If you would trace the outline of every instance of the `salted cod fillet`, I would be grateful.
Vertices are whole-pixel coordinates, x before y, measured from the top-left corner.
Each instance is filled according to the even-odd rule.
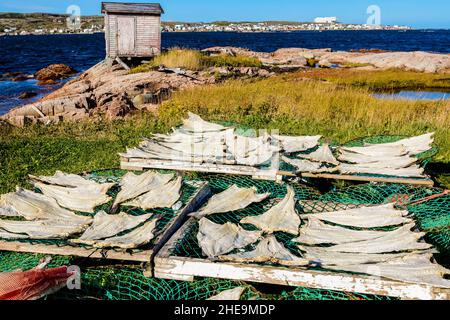
[[[231,223],[227,223],[223,225],[215,224],[206,218],[202,218],[199,222],[199,231],[197,235],[198,243],[202,249],[204,255],[211,259],[213,259],[217,257],[228,253],[234,250],[243,248],[258,241],[262,237],[262,232],[256,231],[247,231],[237,225]]]
[[[242,263],[266,263],[268,262],[285,266],[305,266],[309,265],[309,261],[294,255],[281,244],[277,241],[276,237],[272,235],[264,239],[259,243],[254,251],[222,256],[220,256],[218,260]]]
[[[269,197],[270,193],[261,194],[257,194],[257,190],[256,187],[248,188],[240,188],[234,185],[229,188],[223,192],[215,195],[211,198],[205,206],[195,213],[191,213],[190,216],[200,219],[200,218],[214,214],[231,212],[243,209],[247,207],[251,204],[261,202]]]
[[[349,265],[327,266],[327,269],[339,271],[343,271],[380,276],[387,279],[411,283],[429,285],[445,288],[450,288],[450,281],[445,279],[444,276],[450,274],[450,270],[430,261],[433,257],[431,253],[426,253],[424,254],[420,254],[408,255],[398,259],[371,265]]]
[[[239,301],[246,288],[242,287],[238,287],[233,289],[223,291],[220,293],[206,300],[213,301]]]
[[[151,190],[159,187],[166,184],[173,179],[174,175],[172,174],[161,174],[154,172],[150,171],[137,176],[133,173],[127,173],[122,179],[120,183],[121,189],[115,200],[113,207],[113,211],[117,209],[120,204],[124,202],[135,198],[142,195]]]
[[[362,155],[370,157],[381,157],[383,156],[389,158],[403,156],[408,155],[408,151],[405,146],[401,145],[390,145],[376,144],[378,145],[373,145],[362,147],[340,147],[338,151],[345,153],[353,153]]]
[[[317,147],[322,136],[299,136],[297,137],[291,136],[271,135],[272,138],[280,142],[282,149],[287,153],[293,153],[306,151]]]
[[[295,192],[289,185],[286,197],[278,204],[262,215],[246,217],[239,222],[242,224],[251,224],[261,229],[265,233],[284,232],[298,236],[301,220],[295,209]]]
[[[300,229],[300,236],[291,242],[302,243],[308,245],[335,244],[343,244],[361,241],[373,240],[384,236],[388,233],[381,231],[358,231],[335,226],[328,225],[315,218],[312,214],[308,219],[308,224]]]
[[[38,182],[33,185],[40,190],[45,195],[55,199],[60,206],[74,211],[90,213],[95,213],[95,208],[109,202],[112,198],[107,195],[108,190],[112,187],[112,184],[104,185],[88,185],[75,188],[71,187],[64,187],[45,184]]]
[[[89,186],[99,186],[100,184],[96,182],[82,177],[78,175],[70,174],[65,173],[57,170],[54,176],[39,176],[39,177],[31,175],[29,176],[32,181],[39,182],[65,187],[72,187],[74,188],[84,186],[82,187]],[[115,184],[104,184],[101,186],[105,187],[109,186],[108,190]]]
[[[356,164],[363,166],[367,164],[378,164],[378,166],[394,168],[402,168],[410,166],[417,163],[418,159],[410,156],[409,155],[401,156],[390,157],[386,156],[369,156],[356,153],[348,152],[341,151],[340,155],[337,157],[341,161]]]
[[[337,168],[328,168],[324,166],[323,165],[323,164],[318,162],[314,162],[307,160],[293,159],[283,156],[282,159],[285,162],[297,168],[297,172],[304,173],[330,173],[334,172],[338,170]]]
[[[84,232],[89,224],[71,221],[69,220],[57,220],[53,221],[49,220],[31,221],[20,221],[0,220],[0,228],[10,233],[21,234],[26,234],[28,239],[34,239],[38,240],[49,239],[66,239],[73,235]]]
[[[357,165],[341,164],[339,167],[341,174],[375,174],[380,175],[401,177],[414,178],[424,178],[424,169],[417,165],[415,165],[405,168],[398,168],[400,169],[393,168],[389,168],[387,164],[386,167],[380,167],[378,166],[372,167],[365,165]]]
[[[208,122],[204,120],[199,116],[190,112],[188,114],[188,118],[184,120],[183,121],[183,126],[180,128],[188,132],[199,133],[213,132],[222,131],[228,129],[228,128],[221,125]]]
[[[140,208],[144,210],[148,210],[158,208],[172,208],[180,198],[183,181],[182,177],[178,177],[177,179],[164,185],[152,190],[133,200],[124,204],[124,206],[129,206],[136,207]]]
[[[123,213],[115,215],[110,215],[103,211],[101,211],[95,215],[93,223],[83,234],[80,238],[71,240],[71,242],[92,245],[98,240],[109,238],[113,237],[123,232],[131,230],[137,227],[151,218],[151,215],[133,216]]]
[[[429,150],[432,149],[432,145],[434,141],[434,137],[435,133],[430,133],[415,137],[404,139],[396,142],[383,144],[385,146],[402,146],[407,149],[408,153],[411,155],[416,155]],[[373,146],[373,144],[367,144],[367,146]]]
[[[374,264],[394,260],[405,257],[409,255],[414,255],[419,254],[428,253],[428,251],[424,252],[413,252],[386,254],[374,254],[354,253],[334,252],[330,252],[327,248],[299,246],[299,249],[305,252],[304,254],[304,258],[309,260],[312,262],[319,262],[321,266],[357,265],[370,264]]]
[[[10,217],[20,217],[29,221],[36,220],[70,221],[74,223],[89,224],[92,222],[92,218],[78,215],[66,209],[61,208],[55,200],[45,195],[18,188],[16,192],[7,194],[0,197],[0,207],[7,206]]]
[[[432,248],[432,245],[424,242],[419,242],[419,240],[425,236],[425,233],[417,232],[412,232],[411,229],[415,227],[415,223],[411,223],[400,228],[394,231],[388,232],[385,236],[370,240],[348,243],[334,246],[327,248],[328,251],[335,252],[358,253],[365,253],[369,254],[386,253],[409,251],[426,250]]]
[[[228,135],[226,141],[227,150],[235,159],[237,164],[241,165],[254,166],[260,165],[272,159],[276,152],[280,151],[279,147],[271,145],[269,136],[264,136],[255,138],[251,137],[247,137],[235,135]]]
[[[314,152],[310,154],[301,154],[297,156],[300,158],[310,160],[316,162],[333,164],[334,165],[339,165],[339,161],[335,158],[328,144],[324,144],[323,146],[319,147],[319,149]]]
[[[96,240],[92,247],[99,248],[118,248],[126,250],[138,248],[149,243],[153,240],[155,236],[154,232],[156,228],[158,219],[153,219],[142,226],[122,236],[117,236],[113,237],[103,240]]]
[[[314,218],[324,221],[344,226],[362,228],[377,228],[382,227],[395,226],[411,222],[411,219],[405,217],[409,212],[401,210],[396,210],[393,203],[389,204],[370,207],[365,207],[354,209],[341,211],[321,213],[310,215],[302,215],[302,219],[307,219],[312,216]]]

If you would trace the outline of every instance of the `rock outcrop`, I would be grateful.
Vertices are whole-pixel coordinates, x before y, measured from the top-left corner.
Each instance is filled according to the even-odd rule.
[[[350,64],[359,65],[370,65],[378,69],[390,69],[395,68],[420,72],[437,73],[450,73],[450,55],[424,52],[386,52],[379,50],[363,50],[355,52],[344,52],[342,51],[334,52],[330,49],[314,49],[294,48],[280,49],[272,53],[254,52],[246,49],[231,47],[214,47],[203,50],[205,52],[211,54],[216,54],[241,55],[258,58],[266,65],[271,66],[287,66],[306,67],[310,61],[315,60],[318,66],[329,67],[335,64],[340,65]]]
[[[18,126],[22,126],[31,123],[53,123],[63,121],[75,121],[90,117],[97,117],[102,116],[111,120],[125,116],[139,107],[134,105],[133,100],[138,96],[144,94],[153,96],[151,103],[159,103],[170,95],[172,91],[215,82],[215,76],[186,70],[186,75],[178,75],[173,73],[153,72],[130,74],[119,65],[115,65],[109,60],[95,66],[75,79],[69,82],[61,88],[34,103],[16,108],[0,118]]]
[[[40,81],[58,80],[65,79],[77,73],[78,72],[69,66],[62,64],[52,64],[42,69],[35,73],[35,78]]]

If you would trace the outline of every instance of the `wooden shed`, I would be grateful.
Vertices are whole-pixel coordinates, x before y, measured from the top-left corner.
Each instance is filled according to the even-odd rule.
[[[161,16],[164,12],[160,4],[154,3],[143,4],[129,3],[102,2],[102,12],[105,16],[105,26],[106,48],[107,56],[112,58],[129,57],[151,57],[161,53]]]

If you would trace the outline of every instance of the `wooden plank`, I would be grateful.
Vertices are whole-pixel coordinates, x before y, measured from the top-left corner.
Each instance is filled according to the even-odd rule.
[[[190,280],[196,277],[205,277],[254,282],[288,286],[297,286],[318,289],[331,290],[397,297],[404,299],[436,300],[441,299],[446,300],[450,299],[450,290],[426,285],[422,285],[382,279],[368,276],[361,276],[339,273],[316,271],[298,268],[292,268],[221,262],[213,262],[206,259],[201,259],[170,256],[176,244],[183,239],[186,234],[195,223],[195,219],[192,218],[181,228],[173,236],[154,259],[155,266],[154,273],[157,278],[181,280],[186,279]]]
[[[160,169],[164,169],[180,171],[228,174],[250,176],[260,179],[280,181],[279,176],[292,177],[298,177],[295,173],[284,171],[260,170],[256,168],[236,165],[222,165],[168,162],[158,160],[136,159],[129,159],[121,161],[121,168],[127,170]],[[332,174],[317,174],[303,173],[299,177],[316,179],[326,179],[352,181],[363,182],[371,182],[399,184],[406,184],[422,186],[434,186],[434,181],[426,179],[417,179],[395,178],[382,177],[360,176]]]
[[[303,173],[300,177],[309,178],[323,179],[344,180],[350,181],[371,182],[389,183],[398,184],[406,184],[426,186],[434,186],[434,182],[432,180],[424,179],[418,179],[396,178],[382,177],[360,176],[347,175],[327,174],[317,174]]]
[[[53,255],[69,256],[86,257],[86,258],[116,260],[138,262],[149,262],[152,252],[151,250],[130,254],[132,253],[122,252],[111,250],[91,249],[87,249],[79,247],[33,244],[17,242],[12,242],[0,241],[0,251],[7,251],[27,253],[33,253]]]
[[[261,170],[257,168],[233,165],[223,165],[203,164],[166,162],[149,160],[145,160],[142,162],[131,162],[134,160],[130,158],[129,162],[121,162],[121,168],[125,170],[159,169],[164,170],[170,170],[192,172],[215,173],[221,174],[242,175],[262,178],[265,177],[265,180],[277,180],[277,172],[272,170]]]

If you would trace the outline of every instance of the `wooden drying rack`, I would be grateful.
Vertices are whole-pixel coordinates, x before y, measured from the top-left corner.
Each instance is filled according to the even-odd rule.
[[[272,169],[264,170],[253,167],[236,165],[223,165],[203,163],[201,164],[193,163],[168,161],[145,159],[132,159],[121,157],[121,169],[125,170],[142,171],[148,169],[155,169],[194,172],[224,174],[251,176],[255,179],[277,181],[282,181],[283,177],[295,177],[315,179],[322,179],[341,180],[359,182],[373,182],[393,184],[407,184],[412,185],[434,187],[434,181],[430,179],[418,179],[400,178],[347,175],[333,174],[326,173],[318,174],[307,173],[297,174],[287,171],[280,171]]]
[[[106,250],[91,248],[85,248],[74,245],[61,245],[63,246],[53,245],[28,243],[17,241],[0,241],[0,251],[6,251],[26,253],[32,253],[52,255],[69,256],[97,259],[116,260],[140,263],[151,263],[156,254],[185,221],[188,214],[193,212],[203,205],[206,200],[210,195],[210,188],[208,182],[195,182],[195,186],[197,190],[190,198],[184,207],[177,211],[176,215],[157,237],[151,249],[147,250],[134,250],[128,251]]]

